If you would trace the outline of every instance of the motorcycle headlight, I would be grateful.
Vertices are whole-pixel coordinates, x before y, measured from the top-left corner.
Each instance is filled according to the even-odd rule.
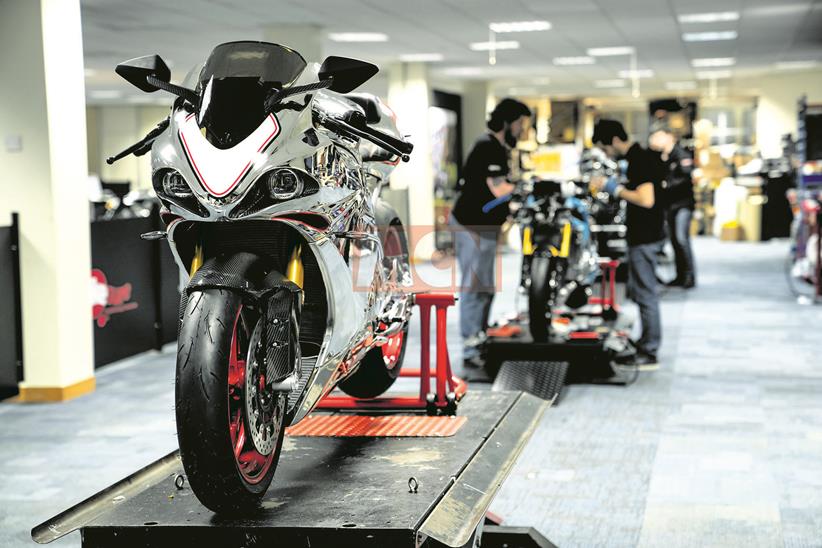
[[[294,171],[287,169],[279,169],[271,172],[266,175],[266,185],[271,198],[278,200],[287,200],[292,199],[303,193],[303,182],[301,177]]]
[[[163,193],[171,197],[183,199],[191,197],[194,194],[183,177],[179,172],[173,170],[169,170],[162,175],[161,181]]]

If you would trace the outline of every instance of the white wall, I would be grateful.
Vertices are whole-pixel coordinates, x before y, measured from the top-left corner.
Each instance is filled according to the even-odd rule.
[[[128,181],[132,183],[132,188],[151,188],[150,160],[148,155],[140,157],[128,156],[111,165],[105,164],[105,159],[139,140],[159,122],[169,115],[169,108],[162,106],[137,106],[98,105],[87,107],[89,157],[89,172],[98,174],[104,181]]]
[[[769,76],[746,80],[734,81],[734,89],[739,93],[745,91],[758,97],[756,124],[757,143],[764,158],[781,156],[781,136],[786,133],[792,133],[796,138],[797,128],[797,102],[801,95],[806,94],[810,103],[822,103],[822,70],[810,71],[782,71]]]

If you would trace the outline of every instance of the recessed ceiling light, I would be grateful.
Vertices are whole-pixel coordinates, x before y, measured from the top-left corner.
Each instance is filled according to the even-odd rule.
[[[525,96],[529,96],[538,95],[537,89],[532,87],[516,87],[508,89],[508,94],[512,95]]]
[[[735,58],[729,57],[724,58],[700,58],[691,60],[692,67],[697,68],[722,67],[733,66],[736,62]]]
[[[625,79],[613,79],[611,80],[598,80],[593,83],[594,87],[603,89],[606,88],[620,88],[625,86]]]
[[[470,49],[474,51],[505,50],[519,49],[520,45],[518,41],[489,41],[487,42],[476,42],[469,45]]]
[[[726,12],[717,12],[701,13],[683,14],[678,16],[679,22],[684,24],[693,23],[709,23],[718,22],[737,21],[740,17],[739,12],[728,11]]]
[[[533,21],[503,22],[489,23],[489,29],[494,32],[499,33],[526,32],[551,30],[552,26],[550,22],[542,20],[537,20]]]
[[[555,57],[552,62],[556,65],[564,66],[577,65],[590,65],[595,63],[595,58],[588,56],[573,56],[569,57]]]
[[[636,77],[637,78],[654,78],[654,71],[650,69],[638,69],[636,70],[621,70],[617,73],[619,77],[628,79]]]
[[[800,61],[789,61],[779,62],[775,64],[775,67],[780,70],[797,70],[813,68],[817,67],[820,64],[816,61],[812,60],[804,60]]]
[[[328,36],[330,40],[337,42],[384,42],[388,41],[388,36],[383,33],[361,32],[345,32],[341,33],[330,33]]]
[[[586,51],[587,55],[592,56],[609,56],[630,55],[634,53],[635,49],[629,46],[622,46],[620,47],[611,47],[591,48]]]
[[[89,96],[94,99],[114,99],[122,97],[123,93],[119,90],[93,90],[89,92]]]
[[[399,56],[399,59],[404,62],[438,62],[443,60],[444,58],[443,54],[437,53],[415,53],[411,54],[403,54]]]
[[[664,87],[668,90],[676,91],[693,90],[697,88],[696,82],[692,81],[673,81],[671,82],[666,82]]]
[[[696,74],[697,79],[720,79],[731,78],[732,74],[731,70],[715,70],[711,71],[697,71]]]
[[[776,5],[755,7],[745,9],[745,15],[748,16],[769,17],[789,15],[808,12],[810,7],[808,3]]]
[[[451,67],[443,70],[443,73],[453,76],[461,76],[466,77],[475,76],[479,76],[483,74],[483,70],[478,67]]]
[[[726,40],[735,40],[738,36],[737,31],[733,30],[729,31],[696,32],[688,33],[684,33],[682,36],[683,40],[687,42],[721,41]]]

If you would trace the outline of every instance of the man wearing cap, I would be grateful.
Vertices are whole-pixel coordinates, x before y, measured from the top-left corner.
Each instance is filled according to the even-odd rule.
[[[531,113],[527,106],[511,98],[505,98],[497,105],[487,122],[488,132],[477,139],[467,157],[463,171],[464,175],[450,220],[454,235],[456,256],[460,270],[460,329],[463,342],[463,360],[467,367],[479,367],[480,347],[484,340],[494,294],[496,290],[494,266],[500,229],[509,214],[507,202],[493,202],[514,191],[515,185],[507,179],[510,172],[510,150],[514,148],[529,121]]]
[[[657,254],[661,250],[664,238],[664,209],[658,198],[661,194],[663,177],[662,164],[657,154],[644,148],[630,139],[621,123],[615,120],[602,119],[595,124],[592,141],[613,159],[624,158],[627,162],[627,184],[621,186],[615,178],[605,180],[601,178],[591,182],[594,189],[601,189],[627,202],[627,215],[626,219],[629,269],[628,295],[639,307],[642,330],[641,337],[635,342],[637,354],[621,361],[627,365],[634,365],[643,370],[658,369],[657,356],[661,341],[661,322],[656,273]]]

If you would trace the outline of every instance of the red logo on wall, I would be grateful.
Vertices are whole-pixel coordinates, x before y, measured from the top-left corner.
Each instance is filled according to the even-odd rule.
[[[107,324],[111,315],[126,312],[138,308],[138,303],[131,302],[132,286],[129,282],[119,286],[113,286],[108,284],[105,274],[100,269],[92,269],[91,278],[92,315],[98,326],[102,328]]]

